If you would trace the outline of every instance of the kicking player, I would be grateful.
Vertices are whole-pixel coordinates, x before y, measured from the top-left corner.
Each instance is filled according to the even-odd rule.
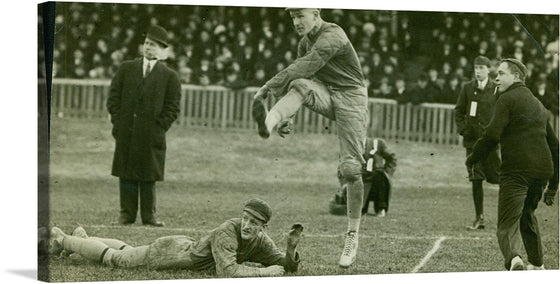
[[[255,198],[247,201],[244,205],[242,217],[228,220],[197,241],[189,237],[180,235],[160,237],[149,245],[133,247],[119,240],[93,237],[88,237],[83,228],[79,227],[73,232],[72,236],[64,234],[59,228],[53,227],[50,232],[49,251],[51,255],[60,254],[63,250],[76,253],[90,260],[97,261],[112,267],[120,267],[125,268],[141,266],[156,270],[167,269],[181,269],[198,270],[215,269],[219,277],[282,276],[285,271],[296,272],[300,261],[296,248],[301,236],[303,227],[296,223],[289,232],[287,240],[287,248],[286,253],[282,253],[264,231],[272,215],[271,207],[265,201]],[[255,267],[254,263],[261,264],[261,267]]]
[[[266,140],[275,127],[280,135],[289,134],[289,122],[302,105],[336,122],[340,148],[339,163],[340,172],[348,182],[347,231],[343,251],[338,264],[345,269],[355,261],[358,244],[358,237],[364,188],[361,175],[362,165],[366,163],[362,156],[369,117],[367,106],[367,92],[358,56],[343,29],[336,24],[322,21],[319,8],[285,8],[289,12],[298,35],[302,37],[298,47],[298,58],[289,66],[277,74],[258,90],[254,97],[253,108],[253,116],[257,123],[259,135]],[[268,113],[265,101],[269,94],[279,98],[277,102]]]

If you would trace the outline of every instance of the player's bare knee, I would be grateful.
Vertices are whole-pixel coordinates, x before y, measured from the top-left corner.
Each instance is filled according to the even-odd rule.
[[[340,166],[340,173],[343,178],[348,182],[352,183],[356,181],[361,178],[361,165],[357,163],[351,162],[343,162]]]

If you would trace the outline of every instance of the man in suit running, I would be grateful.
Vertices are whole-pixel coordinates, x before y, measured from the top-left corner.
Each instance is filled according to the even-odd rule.
[[[535,211],[542,197],[547,205],[552,205],[558,188],[559,166],[559,141],[550,123],[548,112],[544,107],[525,85],[525,80],[528,70],[522,62],[514,58],[508,58],[501,61],[497,71],[498,75],[496,80],[500,95],[497,101],[493,115],[481,138],[474,144],[472,153],[467,157],[466,164],[468,168],[487,158],[499,143],[501,152],[502,162],[499,185],[497,234],[498,242],[504,258],[505,268],[511,270],[522,270],[526,268],[530,270],[544,269],[543,258],[543,246]],[[521,258],[524,246],[528,263],[527,267]]]

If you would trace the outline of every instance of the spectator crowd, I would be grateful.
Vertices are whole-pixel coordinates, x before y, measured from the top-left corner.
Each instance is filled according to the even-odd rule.
[[[290,18],[282,8],[96,3],[61,3],[56,3],[55,42],[53,58],[53,76],[63,78],[111,78],[123,60],[128,60],[140,56],[144,35],[138,30],[146,30],[152,24],[161,25],[168,30],[172,42],[164,61],[178,72],[183,84],[218,85],[236,89],[252,86],[260,86],[295,59],[299,39],[293,30]],[[536,96],[553,112],[558,113],[558,57],[559,51],[558,30],[559,22],[558,15],[519,15],[490,13],[422,12],[328,9],[321,12],[326,21],[335,22],[346,31],[360,57],[370,96],[396,100],[400,103],[417,104],[427,102],[455,104],[462,83],[473,78],[473,59],[480,54],[490,58],[494,66],[500,58],[514,57],[526,63],[529,70],[527,84]],[[496,75],[493,66],[490,77]]]

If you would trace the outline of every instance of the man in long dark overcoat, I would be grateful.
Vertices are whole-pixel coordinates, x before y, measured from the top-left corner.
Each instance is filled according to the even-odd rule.
[[[107,103],[107,108],[111,116],[111,121],[113,125],[112,134],[116,142],[112,170],[112,175],[119,177],[120,199],[120,214],[119,223],[124,224],[130,224],[135,222],[138,209],[138,199],[140,199],[140,208],[143,225],[163,226],[164,224],[156,219],[156,196],[155,181],[163,181],[166,149],[166,133],[178,116],[181,85],[177,73],[158,60],[158,56],[162,55],[168,44],[168,36],[166,30],[158,26],[152,26],[148,31],[143,46],[143,58],[123,62],[111,82],[110,93]]]

